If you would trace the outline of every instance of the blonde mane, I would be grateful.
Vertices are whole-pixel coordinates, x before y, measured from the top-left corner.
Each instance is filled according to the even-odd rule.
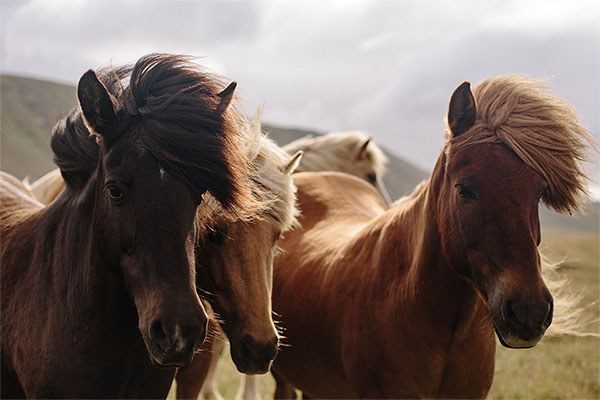
[[[586,149],[590,145],[594,147],[590,134],[579,123],[575,112],[570,105],[545,91],[545,87],[540,81],[518,76],[504,76],[486,79],[474,88],[473,93],[476,101],[477,119],[475,125],[462,135],[454,138],[446,130],[447,151],[465,146],[488,142],[500,142],[509,147],[512,151],[546,180],[548,187],[542,197],[543,203],[559,212],[568,212],[580,210],[587,193],[587,176],[583,164],[587,159]]]
[[[45,206],[38,201],[26,182],[23,182],[11,175],[0,171],[0,226],[3,231],[21,223],[26,219],[36,214],[36,213]]]
[[[295,194],[296,190],[289,175],[285,170],[291,160],[290,156],[261,131],[261,118],[262,110],[258,109],[252,120],[246,120],[245,128],[240,136],[240,143],[249,163],[252,194],[255,201],[259,206],[259,211],[248,216],[245,220],[250,221],[266,214],[270,216],[280,224],[280,229],[284,232],[296,226],[298,213],[295,202]],[[216,222],[230,222],[234,221],[214,197],[209,193],[205,193],[202,202],[198,209],[197,223],[211,230]]]
[[[43,204],[47,205],[55,199],[65,187],[65,183],[62,177],[60,170],[58,168],[49,172],[31,184],[30,185],[26,178],[23,182],[28,189],[32,192],[33,196]]]
[[[307,135],[282,147],[288,154],[292,154],[299,150],[305,151],[297,172],[316,171],[328,171],[347,172],[364,179],[366,173],[374,172],[378,175],[384,176],[388,159],[381,149],[375,142],[371,141],[364,150],[362,159],[366,160],[367,165],[363,167],[364,171],[350,172],[356,170],[357,160],[362,145],[369,139],[368,135],[360,131],[349,131],[345,132],[333,132],[318,136]]]

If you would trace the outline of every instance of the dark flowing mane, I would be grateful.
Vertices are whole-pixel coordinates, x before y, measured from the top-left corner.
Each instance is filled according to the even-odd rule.
[[[219,109],[220,94],[224,86],[219,78],[205,72],[187,56],[162,54],[151,54],[140,59],[132,66],[128,65],[117,68],[104,68],[97,72],[99,78],[118,102],[125,106],[116,111],[124,125],[134,135],[140,147],[152,153],[166,170],[179,176],[194,189],[202,192],[209,187],[212,194],[229,210],[239,209],[248,204],[250,197],[242,184],[246,166],[236,138],[240,130],[241,118],[232,106],[224,110]],[[92,135],[84,123],[80,109],[74,109],[67,117],[58,123],[54,129],[51,144],[56,163],[68,182],[72,181],[85,183],[97,166],[99,154],[99,136]]]
[[[579,210],[587,192],[587,176],[583,164],[587,159],[588,144],[594,146],[591,137],[584,127],[579,124],[576,113],[570,105],[545,91],[541,82],[531,79],[518,76],[505,76],[486,79],[475,87],[473,93],[476,101],[477,117],[475,125],[464,134],[452,139],[447,135],[450,150],[485,142],[501,142],[507,146],[548,182],[548,188],[541,198],[545,204],[559,212],[566,212]]]
[[[79,109],[73,108],[67,116],[58,122],[53,129],[51,141],[51,147],[54,153],[54,161],[60,169],[63,176],[67,182],[74,183],[81,185],[87,181],[96,167],[98,162],[99,150],[98,144],[93,136],[91,136],[84,123]]]

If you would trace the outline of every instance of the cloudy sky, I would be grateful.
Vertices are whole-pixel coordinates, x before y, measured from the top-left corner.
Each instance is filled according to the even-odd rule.
[[[515,73],[546,79],[553,92],[574,104],[584,124],[598,137],[600,100],[600,6],[597,1],[510,1],[315,1],[123,1],[1,0],[1,71],[50,79],[74,84],[82,73],[90,67],[134,61],[141,55],[154,51],[184,53],[203,56],[202,63],[214,71],[238,81],[249,113],[258,105],[264,105],[264,120],[281,125],[329,130],[363,129],[394,152],[428,170],[432,167],[442,145],[443,117],[451,91],[465,79],[475,83],[488,76]],[[592,169],[596,182],[600,181],[597,162]]]

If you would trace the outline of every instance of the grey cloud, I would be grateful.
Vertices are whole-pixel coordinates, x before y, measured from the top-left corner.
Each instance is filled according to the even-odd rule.
[[[26,73],[54,77],[64,80],[73,80],[83,71],[91,66],[105,65],[112,60],[119,63],[128,62],[148,52],[160,51],[202,54],[197,52],[199,47],[204,48],[204,55],[224,42],[233,42],[239,39],[251,40],[258,30],[258,11],[253,2],[189,2],[183,1],[161,2],[123,1],[47,2],[35,1],[11,6],[10,16],[3,23],[2,32],[4,39],[2,54],[2,68],[12,70],[20,69]]]
[[[549,77],[550,90],[574,104],[586,126],[598,135],[599,75],[598,11],[593,1],[522,2],[517,1],[470,2],[458,0],[454,2],[296,2],[274,1],[248,2],[101,2],[55,3],[36,1],[8,10],[3,2],[3,27],[2,69],[74,82],[82,71],[94,65],[131,61],[145,53],[153,51],[179,52],[203,55],[208,66],[238,81],[247,101],[248,113],[257,105],[265,104],[265,120],[285,125],[311,127],[323,130],[360,128],[370,131],[376,139],[400,155],[426,168],[431,167],[440,150],[443,132],[442,120],[450,93],[463,80],[477,82],[488,76],[509,73],[520,73],[535,77]]]

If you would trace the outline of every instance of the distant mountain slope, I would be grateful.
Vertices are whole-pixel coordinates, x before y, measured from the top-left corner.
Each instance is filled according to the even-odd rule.
[[[29,176],[34,180],[55,167],[52,161],[52,154],[49,147],[49,136],[52,128],[58,119],[65,115],[76,103],[74,87],[40,80],[2,74],[0,78],[0,169],[22,178]],[[384,180],[393,198],[397,198],[410,192],[417,183],[428,177],[429,173],[386,151],[390,161],[387,174]],[[600,203],[592,203],[588,215],[576,217],[558,214],[546,209],[541,210],[543,227],[557,230],[596,233],[600,230]],[[279,127],[266,124],[264,128],[278,144],[283,145],[308,134],[321,134],[322,132]]]
[[[28,176],[33,180],[38,178],[53,168],[52,155],[49,146],[49,139],[52,128],[58,119],[65,115],[76,104],[75,87],[34,79],[1,74],[0,79],[0,129],[1,135],[0,164],[2,169],[21,178]],[[415,183],[427,178],[427,173],[407,162],[398,158],[387,152],[390,158],[389,173],[385,180],[393,197],[399,197],[410,192]],[[283,145],[309,134],[317,135],[322,133],[302,129],[284,128],[265,124],[264,128],[278,144]]]
[[[75,104],[75,89],[71,86],[34,79],[18,77],[9,75],[0,75],[0,130],[1,134],[0,149],[0,161],[2,169],[22,178],[28,175],[35,179],[54,167],[49,146],[49,136],[52,128],[58,119],[65,115]]]

